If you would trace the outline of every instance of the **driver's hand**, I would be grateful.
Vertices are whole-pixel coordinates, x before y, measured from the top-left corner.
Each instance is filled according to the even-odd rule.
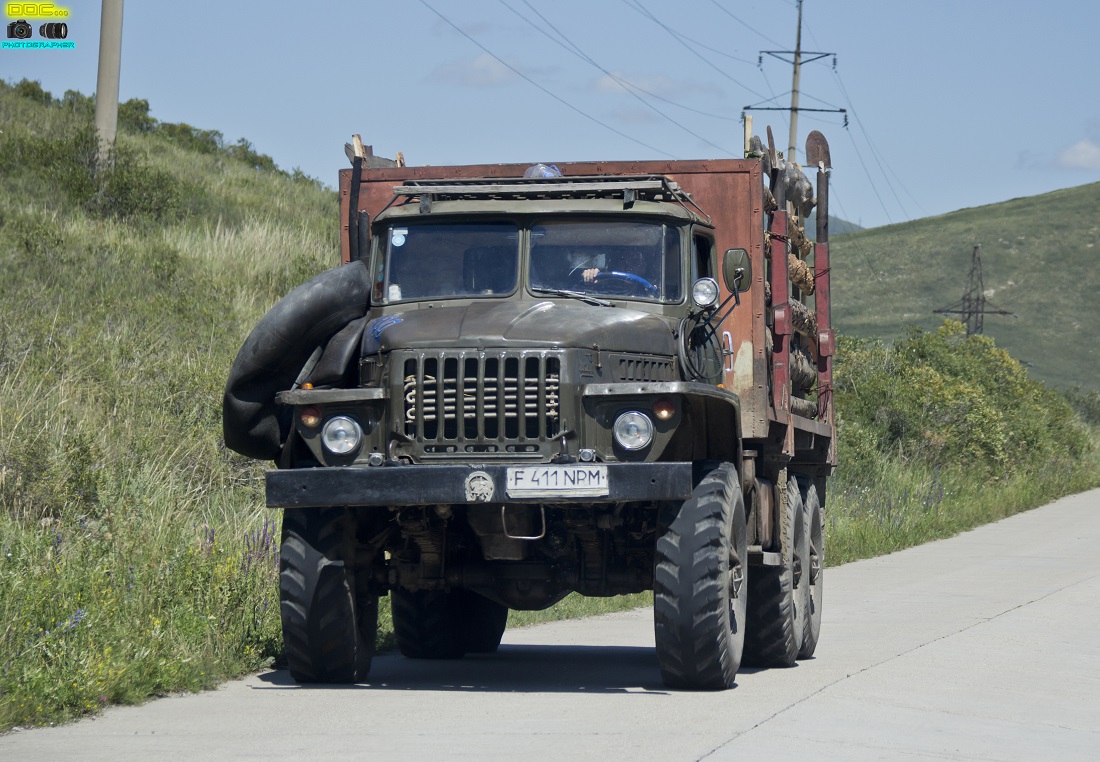
[[[599,268],[590,268],[582,271],[582,277],[585,283],[590,283],[594,282],[600,271]]]

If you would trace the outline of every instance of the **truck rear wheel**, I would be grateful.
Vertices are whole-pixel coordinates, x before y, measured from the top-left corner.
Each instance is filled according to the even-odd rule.
[[[459,603],[463,642],[468,653],[493,653],[498,649],[507,624],[509,608],[472,591],[462,590],[452,592],[452,596],[456,597]]]
[[[419,659],[457,659],[463,657],[467,651],[463,630],[462,613],[455,596],[450,591],[434,590],[409,591],[395,588],[391,593],[391,606],[395,639],[399,650],[405,657]]]
[[[736,469],[726,462],[704,477],[657,541],[654,594],[654,616],[657,657],[664,683],[673,688],[722,690],[733,686],[741,661],[745,636],[747,535],[744,502]]]
[[[365,679],[369,671],[375,645],[378,609],[377,596],[357,591],[354,562],[355,525],[351,514],[344,508],[288,509],[284,511],[280,557],[280,602],[284,648],[291,676],[300,683],[351,683]]]
[[[802,492],[806,521],[809,548],[806,565],[806,572],[809,576],[808,593],[808,609],[805,613],[804,620],[803,639],[798,658],[803,659],[813,656],[818,642],[821,625],[824,561],[824,546],[823,513],[816,487],[813,483],[809,483]]]
[[[787,479],[784,543],[781,566],[753,567],[748,573],[748,623],[745,645],[745,662],[757,666],[793,666],[801,652],[804,633],[804,616],[809,607],[809,574],[803,572],[809,553],[809,544],[805,524],[805,512],[797,480],[792,476]]]

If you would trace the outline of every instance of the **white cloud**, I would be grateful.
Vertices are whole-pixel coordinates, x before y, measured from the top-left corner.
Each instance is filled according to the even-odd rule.
[[[516,74],[490,55],[483,53],[474,58],[448,62],[437,66],[430,78],[446,83],[472,87],[494,87],[509,83],[517,78]]]
[[[611,114],[613,121],[618,124],[645,125],[654,124],[662,122],[663,118],[653,111],[638,107],[640,108],[626,108],[614,110]]]
[[[641,90],[666,98],[674,99],[689,94],[701,94],[715,96],[722,95],[722,90],[711,83],[701,82],[693,80],[674,79],[661,75],[653,77],[629,76],[620,71],[612,72],[613,76],[603,75],[595,80],[595,88],[602,92],[621,92],[631,85]],[[623,86],[616,78],[628,84]]]
[[[1072,169],[1100,169],[1100,144],[1089,139],[1083,139],[1065,149],[1059,154],[1057,162],[1059,167]]]

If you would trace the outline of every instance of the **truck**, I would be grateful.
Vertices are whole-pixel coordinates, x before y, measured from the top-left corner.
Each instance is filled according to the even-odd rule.
[[[497,651],[511,610],[543,610],[574,593],[591,597],[652,592],[656,665],[666,686],[694,691],[733,687],[740,665],[789,666],[814,654],[821,630],[826,482],[836,464],[828,228],[829,145],[817,131],[807,138],[807,166],[816,168],[816,189],[798,166],[746,131],[745,159],[380,167],[359,149],[339,176],[342,263],[294,289],[271,308],[245,341],[230,371],[222,407],[226,446],[275,465],[265,473],[266,505],[282,511],[280,602],[286,661],[293,679],[303,683],[365,682],[377,642],[379,599],[389,595],[395,645],[409,659],[448,659]],[[816,236],[805,236],[805,220],[816,207]]]

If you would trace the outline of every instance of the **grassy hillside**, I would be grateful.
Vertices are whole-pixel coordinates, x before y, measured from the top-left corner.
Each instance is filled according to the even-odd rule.
[[[959,302],[965,290],[974,244],[981,244],[985,295],[1001,308],[1019,317],[986,316],[983,332],[1028,366],[1033,376],[1062,388],[1077,386],[1100,391],[1100,345],[1095,336],[1100,317],[1095,291],[1100,284],[1094,259],[1100,255],[1100,183],[1078,187],[906,223],[865,230],[836,238],[833,245],[834,321],[841,332],[861,337],[898,337],[909,324],[932,329],[944,320],[932,311]]]
[[[254,159],[213,142],[213,150],[197,150],[178,139],[197,130],[122,131],[115,166],[101,190],[91,178],[94,136],[79,93],[55,100],[35,88],[0,86],[0,362],[0,723],[0,729],[88,712],[108,703],[137,701],[167,691],[210,686],[226,676],[262,666],[280,649],[277,598],[277,518],[262,508],[262,466],[227,451],[221,441],[220,407],[226,372],[243,338],[267,308],[293,286],[336,261],[336,195],[303,178],[257,167]]]

